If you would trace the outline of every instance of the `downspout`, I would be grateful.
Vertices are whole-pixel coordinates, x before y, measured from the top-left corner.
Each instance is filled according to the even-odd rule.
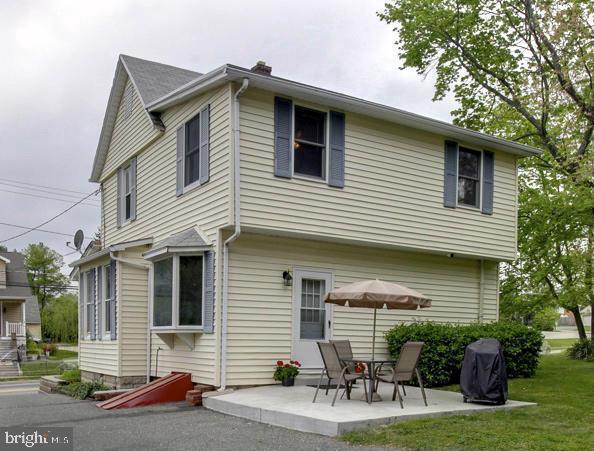
[[[480,270],[479,293],[479,300],[478,319],[478,323],[482,323],[483,321],[484,298],[484,261],[482,258],[480,261]]]
[[[234,169],[233,180],[234,219],[235,227],[234,233],[224,242],[223,249],[223,290],[221,314],[221,347],[220,370],[220,390],[224,390],[226,386],[227,339],[228,295],[228,277],[229,255],[229,245],[239,237],[241,233],[241,214],[240,191],[240,151],[239,98],[248,87],[249,83],[249,78],[244,78],[241,86],[234,95],[232,104],[233,140],[232,139]]]

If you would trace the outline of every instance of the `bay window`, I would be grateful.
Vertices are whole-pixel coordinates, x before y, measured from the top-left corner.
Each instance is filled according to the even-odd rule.
[[[153,262],[153,315],[152,322],[154,328],[196,328],[203,326],[203,314],[204,260],[203,255],[193,255],[176,254]]]

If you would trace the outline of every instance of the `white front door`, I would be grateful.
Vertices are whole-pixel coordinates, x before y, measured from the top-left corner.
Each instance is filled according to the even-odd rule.
[[[332,305],[324,303],[324,298],[327,292],[333,289],[333,278],[331,272],[295,269],[293,283],[293,341],[292,358],[301,362],[303,368],[322,368],[323,364],[316,341],[325,341],[331,338],[332,317]]]

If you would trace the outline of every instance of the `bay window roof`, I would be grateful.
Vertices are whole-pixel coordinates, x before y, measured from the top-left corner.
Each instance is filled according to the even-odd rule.
[[[191,228],[175,234],[157,243],[148,251],[142,255],[147,259],[149,259],[168,254],[183,252],[199,252],[211,249],[211,247],[206,238],[194,228]]]

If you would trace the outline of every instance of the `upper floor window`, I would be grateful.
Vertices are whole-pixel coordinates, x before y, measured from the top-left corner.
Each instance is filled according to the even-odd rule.
[[[129,166],[124,169],[124,219],[128,221],[131,217],[131,204],[132,182],[131,167]]]
[[[298,106],[295,106],[294,141],[294,174],[326,179],[326,137],[325,128],[326,120],[326,114],[322,112]]]
[[[274,176],[290,179],[295,176],[300,176],[320,181],[327,181],[328,186],[338,188],[345,188],[345,168],[346,162],[345,153],[346,149],[345,138],[346,122],[344,113],[330,110],[329,112],[320,111],[293,104],[292,100],[280,97],[274,97]]]
[[[119,227],[129,221],[136,219],[136,198],[137,162],[136,158],[132,158],[127,166],[120,168],[117,174],[117,225]]]
[[[187,186],[199,180],[200,170],[200,115],[198,115],[185,124],[186,132],[186,141],[184,161],[184,186]]]
[[[472,207],[479,208],[480,204],[481,166],[481,152],[461,147],[460,146],[458,156],[458,204]]]
[[[173,255],[173,256],[153,262],[153,327],[195,327],[203,325],[203,277],[204,271],[203,267],[204,259],[202,255]]]
[[[210,105],[206,104],[193,118],[178,127],[176,133],[176,195],[180,196],[185,192],[190,190],[209,181],[210,129]]]
[[[446,140],[444,151],[444,187],[443,200],[444,206],[449,208],[466,207],[471,207],[487,215],[492,215],[494,210],[495,160],[494,152],[487,150],[476,150],[461,146],[455,141]]]

